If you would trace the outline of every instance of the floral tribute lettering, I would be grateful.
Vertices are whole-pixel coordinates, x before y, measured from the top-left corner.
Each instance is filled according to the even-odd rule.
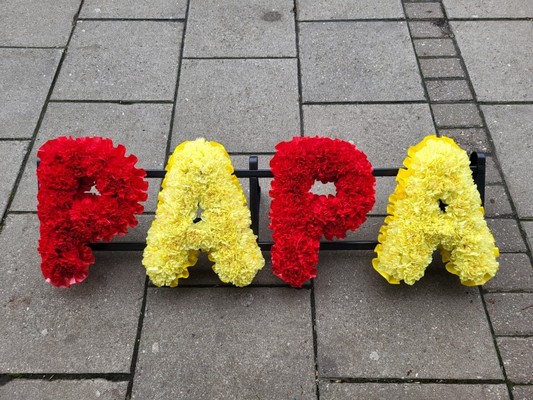
[[[479,194],[473,181],[467,153],[459,148],[451,138],[428,136],[419,144],[409,149],[407,157],[404,162],[406,169],[400,169],[396,179],[398,183],[395,192],[390,196],[385,223],[380,230],[376,250],[377,256],[373,261],[374,268],[392,284],[399,284],[401,280],[410,285],[422,277],[435,249],[439,248],[448,271],[459,276],[461,283],[468,286],[481,285],[493,277],[498,269],[497,257],[498,253],[493,237],[484,219],[484,212]]]
[[[270,214],[274,244],[271,250],[273,273],[294,287],[301,287],[305,281],[316,276],[316,268],[321,236],[331,241],[334,237],[345,238],[347,230],[356,230],[366,219],[366,215],[373,207],[375,200],[375,179],[372,174],[372,166],[365,154],[350,143],[342,140],[319,137],[297,137],[290,141],[279,143],[276,147],[277,151],[270,164],[274,177],[271,186],[270,194],[272,198]],[[319,195],[309,192],[316,180],[323,183],[334,182],[337,195]]]
[[[181,143],[169,159],[156,212],[156,217],[149,230],[143,259],[143,263],[152,282],[157,286],[177,286],[179,278],[188,278],[188,267],[196,264],[200,249],[209,253],[209,259],[215,263],[212,268],[223,282],[231,282],[237,286],[249,285],[257,273],[264,265],[264,260],[255,236],[250,228],[251,220],[250,212],[246,205],[246,200],[232,166],[230,158],[222,145],[202,139]],[[199,208],[201,211],[201,220],[194,223]]]
[[[37,153],[40,163],[37,169],[37,175],[39,187],[38,198],[38,217],[40,221],[40,237],[38,250],[42,258],[41,268],[46,281],[58,287],[69,287],[84,280],[88,275],[88,266],[94,262],[94,257],[88,244],[100,240],[110,240],[116,235],[124,235],[129,227],[138,224],[134,214],[142,213],[144,207],[138,203],[146,200],[148,184],[144,179],[146,172],[135,167],[137,159],[134,155],[125,156],[126,148],[122,145],[114,147],[111,140],[95,137],[87,137],[74,139],[70,137],[59,137],[45,143]]]

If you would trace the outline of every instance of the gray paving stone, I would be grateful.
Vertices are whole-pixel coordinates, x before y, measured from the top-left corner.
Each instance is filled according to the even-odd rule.
[[[522,18],[533,17],[533,5],[530,1],[512,0],[501,1],[495,0],[474,0],[466,2],[461,0],[443,0],[443,4],[449,17],[452,18]]]
[[[36,215],[9,215],[0,236],[0,252],[2,256],[3,279],[0,284],[0,320],[8,322],[0,325],[0,335],[9,346],[0,346],[0,373],[129,373],[143,294],[145,278],[144,268],[140,265],[141,256],[137,253],[96,253],[96,263],[90,267],[90,275],[84,282],[67,289],[59,289],[47,283],[40,272],[40,259],[36,250],[38,235],[38,223]]]
[[[439,129],[438,131],[440,135],[450,137],[462,148],[470,154],[472,151],[487,153],[491,151],[491,147],[484,129],[480,128],[465,128],[463,129]]]
[[[533,290],[533,269],[531,263],[527,254],[521,253],[505,253],[500,255],[498,261],[500,265],[500,268],[496,276],[484,285],[483,288],[487,290]]]
[[[235,0],[229,0],[222,2],[215,0],[194,0],[190,2],[184,51],[184,57],[296,57],[296,44],[293,9],[294,3],[282,0],[250,0],[246,2]]]
[[[12,190],[20,170],[25,154],[28,145],[28,141],[0,141],[0,153],[2,156],[0,159],[0,169],[2,172],[0,175],[0,216],[3,216],[10,198]]]
[[[0,398],[12,400],[44,400],[73,399],[77,398],[85,400],[93,399],[106,400],[115,400],[124,399],[127,390],[128,382],[112,382],[104,379],[84,380],[56,380],[52,381],[44,380],[37,380],[15,379],[4,386],[0,387]]]
[[[533,335],[533,293],[494,293],[485,295],[487,307],[491,320],[495,335]]]
[[[408,148],[417,144],[426,136],[435,132],[428,104],[381,104],[379,105],[303,105],[305,136],[326,136],[351,141],[361,150],[365,153],[374,167],[400,167],[407,154]]]
[[[496,164],[496,158],[490,155],[487,155],[486,162],[486,183],[490,184],[491,183],[501,183],[504,181],[503,180]]]
[[[299,37],[301,64],[303,100],[316,102],[341,101],[366,101],[423,100],[424,96],[415,56],[413,52],[408,30],[405,22],[340,22],[336,23],[301,23]]]
[[[358,1],[356,8],[351,0],[297,0],[298,20],[325,20],[348,19],[372,19],[403,18],[404,16],[401,1],[397,0],[370,0]]]
[[[417,39],[413,41],[417,55],[420,57],[437,57],[456,56],[457,54],[454,44],[452,39],[443,38],[445,39]]]
[[[447,22],[443,20],[434,20],[430,21],[409,21],[409,25],[412,38],[440,38],[451,37],[452,35],[450,28]]]
[[[483,124],[476,105],[472,103],[459,103],[455,104],[433,104],[431,105],[434,115],[436,123],[438,127],[481,127]]]
[[[530,71],[533,67],[533,21],[455,21],[451,24],[479,101],[533,101],[533,93],[530,89],[533,85],[533,75]]]
[[[513,393],[514,400],[529,400],[533,398],[533,385],[531,386],[514,386],[512,391]]]
[[[488,217],[511,216],[513,213],[508,197],[503,186],[497,185],[486,186],[485,193],[485,215]]]
[[[496,241],[496,245],[500,250],[500,252],[523,252],[527,251],[517,223],[514,219],[487,219],[487,223]]]
[[[143,168],[164,169],[165,156],[172,108],[172,104],[142,104],[122,105],[118,104],[58,103],[50,103],[41,126],[13,203],[12,209],[18,211],[36,211],[37,180],[35,173],[37,159],[36,155],[37,151],[46,141],[61,136],[81,137],[86,136],[100,136],[112,139],[115,146],[122,143],[126,148],[126,154],[135,154],[139,160],[137,166]],[[149,179],[150,188],[149,193],[149,200],[145,205],[146,211],[154,211],[160,186],[160,179]]]
[[[31,138],[38,120],[46,98],[61,56],[61,50],[49,49],[16,49],[0,48],[0,138]]]
[[[155,289],[149,288],[147,306],[132,399],[209,399],[222,397],[230,399],[275,398],[283,399],[294,398],[310,399],[315,397],[315,377],[309,291],[284,288],[266,288],[244,289],[228,288],[206,289]]]
[[[444,101],[451,101],[472,100],[472,94],[466,80],[434,80],[430,81],[427,81],[426,84],[430,100],[433,102]]]
[[[409,384],[383,383],[365,383],[361,384],[345,383],[340,384],[334,383],[320,384],[320,391],[321,399],[326,400],[350,400],[354,399],[377,400],[402,400],[406,399],[415,400],[439,400],[443,399],[466,400],[476,399],[477,400],[507,400],[509,397],[506,385],[466,384],[421,384],[415,383]]]
[[[413,286],[401,285],[389,285],[371,266],[371,256],[357,254],[353,252],[323,252],[321,256],[318,277],[315,282],[317,338],[319,372],[322,377],[438,379],[501,379],[502,375],[479,294],[478,289],[461,286],[456,277],[448,273],[442,264],[436,263],[428,269],[424,278]]]
[[[533,338],[518,338],[504,337],[502,338],[497,338],[498,345],[508,377],[513,383],[520,383],[533,384],[533,365],[531,361],[533,358]]]
[[[200,137],[219,142],[230,152],[273,152],[276,143],[300,135],[297,74],[296,59],[241,60],[183,60],[172,139],[173,147],[185,140],[190,140]]]
[[[106,100],[173,100],[174,96],[183,24],[179,22],[139,21],[79,21],[77,25],[53,93],[51,98],[58,99]]]
[[[187,4],[187,0],[175,0],[171,1],[165,0],[115,0],[111,1],[101,0],[85,0],[80,14],[80,18],[129,18],[156,19],[185,18]]]
[[[72,28],[72,22],[79,8],[81,0],[2,0],[2,12],[0,16],[0,46],[24,46],[47,47],[62,47],[66,45]]]
[[[533,217],[533,186],[525,183],[530,181],[533,174],[533,163],[531,163],[531,156],[533,149],[533,142],[531,138],[531,128],[533,124],[533,105],[508,105],[504,106],[481,106],[494,143],[495,149],[513,200],[520,218]]]
[[[464,77],[464,73],[458,58],[444,58],[442,59],[421,59],[420,64],[423,76],[426,78],[441,78]]]
[[[533,221],[522,221],[522,223],[521,223],[526,233],[530,248],[531,249],[533,249]]]
[[[440,2],[432,2],[430,3],[405,3],[405,11],[407,18],[412,19],[439,19],[444,18],[444,16]]]

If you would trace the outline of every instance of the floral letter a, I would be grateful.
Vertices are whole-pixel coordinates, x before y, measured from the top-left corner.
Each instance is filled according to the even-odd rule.
[[[479,194],[473,182],[467,154],[456,145],[452,139],[428,136],[419,144],[409,149],[408,156],[403,163],[407,169],[400,169],[396,179],[398,183],[395,192],[389,197],[388,216],[380,231],[378,239],[380,243],[376,248],[377,257],[373,261],[374,268],[392,284],[399,284],[401,280],[411,285],[423,276],[425,268],[431,261],[433,251],[439,246],[448,271],[459,276],[461,283],[468,286],[482,285],[494,276],[498,268],[496,260],[498,253],[493,237],[483,217],[484,213]]]
[[[237,286],[245,286],[251,283],[255,275],[264,265],[264,260],[250,226],[251,221],[250,212],[246,205],[246,200],[237,178],[233,174],[233,168],[229,156],[221,144],[198,139],[180,144],[170,158],[166,168],[167,172],[159,195],[156,217],[147,235],[147,246],[144,252],[143,263],[152,282],[158,286],[177,286],[179,278],[187,278],[189,274],[187,268],[196,264],[200,249],[209,253],[209,259],[215,262],[213,269],[224,283],[231,282]],[[202,210],[201,221],[194,223],[198,208]]]

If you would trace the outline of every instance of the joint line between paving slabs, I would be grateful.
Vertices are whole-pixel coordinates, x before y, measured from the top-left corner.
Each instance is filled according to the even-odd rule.
[[[85,18],[79,18],[78,21],[81,22],[87,21],[110,22],[181,22],[185,22],[185,19],[181,18],[97,18],[87,17]]]
[[[320,379],[321,382],[330,383],[374,383],[395,384],[393,383],[402,384],[410,383],[421,384],[461,384],[465,385],[480,384],[485,384],[489,385],[506,383],[501,379],[454,379],[422,378],[361,378],[339,377],[325,377]]]
[[[300,136],[303,137],[305,136],[304,124],[303,107],[304,102],[303,99],[303,89],[301,71],[300,44],[300,35],[298,17],[298,1],[294,0],[293,5],[294,26],[295,32],[296,59],[297,63],[297,72],[298,94],[299,111],[300,127]]]
[[[434,129],[437,136],[440,136],[438,132],[437,127],[435,116],[432,107],[430,106],[430,98],[429,93],[424,77],[420,61],[415,45],[410,23],[406,23],[408,31],[413,52],[414,53],[418,69],[420,79],[426,101],[429,107]],[[405,4],[405,0],[403,0],[401,4],[402,4],[402,10],[407,17],[407,13]],[[407,18],[407,21],[411,21],[413,19]]]
[[[130,378],[130,374],[126,373],[2,373],[0,376],[0,387],[10,382],[18,379],[31,380],[61,381],[76,380],[86,380],[103,379],[112,382],[127,382]]]
[[[370,23],[375,22],[405,22],[407,18],[374,18],[376,19],[368,18],[355,18],[353,19],[327,19],[305,20],[297,20],[298,23],[322,23],[320,24],[327,23],[347,23],[368,22]]]
[[[115,99],[99,100],[77,99],[50,99],[49,103],[78,103],[78,104],[82,103],[91,104],[118,104],[123,105],[146,104],[171,104],[175,103],[171,100],[125,100]]]
[[[316,314],[315,286],[315,279],[312,279],[311,282],[310,294],[311,310],[311,319],[313,342],[314,361],[315,375],[315,387],[317,400],[320,400],[320,378],[318,362],[318,342],[317,337]]]
[[[181,71],[183,62],[184,47],[186,38],[187,24],[189,12],[190,4],[190,0],[187,0],[187,4],[185,14],[185,18],[183,24],[183,28],[181,45],[177,71],[172,111],[170,122],[168,139],[167,140],[167,145],[165,153],[165,166],[167,162],[171,152],[171,148],[174,125],[175,116],[178,99],[180,79],[181,75]]]
[[[311,106],[315,105],[322,106],[349,105],[394,105],[417,104],[425,104],[429,103],[425,100],[395,100],[373,101],[367,101],[310,101],[306,101],[302,103],[302,105]]]
[[[131,399],[137,363],[138,358],[143,326],[146,307],[147,297],[147,292],[149,279],[147,275],[145,278],[143,296],[139,317],[136,335],[133,351],[131,364],[130,369],[130,373],[128,376],[129,380],[125,398],[127,400]]]
[[[493,345],[495,349],[500,366],[502,374],[504,377],[510,399],[512,400],[514,399],[513,395],[512,386],[513,386],[508,377],[500,350],[498,346],[496,337],[492,322],[490,316],[483,293],[482,287],[480,285],[478,288],[482,303],[488,323],[493,342]]]
[[[66,44],[63,50],[51,83],[37,122],[31,138],[29,141],[27,149],[19,170],[11,192],[6,205],[4,214],[1,216],[0,223],[0,232],[2,231],[8,214],[8,210],[10,209],[13,202],[31,153],[36,140],[37,135],[44,118],[52,94],[65,58],[66,58],[67,51],[75,29],[77,19],[82,9],[85,0],[81,0],[80,4],[76,13],[73,18],[71,30]]]

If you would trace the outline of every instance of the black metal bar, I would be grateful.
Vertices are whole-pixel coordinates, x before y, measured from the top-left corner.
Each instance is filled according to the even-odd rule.
[[[258,156],[249,156],[249,170],[235,170],[235,175],[240,178],[249,178],[250,184],[250,207],[252,224],[251,225],[254,234],[258,235],[261,192],[259,178],[272,178],[273,174],[271,170],[267,169],[258,169]],[[486,157],[484,153],[474,152],[470,157],[472,173],[483,205],[485,196],[485,187]],[[358,240],[360,241],[352,241],[320,242],[320,250],[373,250],[378,243],[377,241]],[[143,251],[146,245],[144,242],[100,242],[88,245],[95,251]],[[373,170],[373,176],[396,176],[398,172],[399,168],[377,168]],[[147,178],[164,178],[166,170],[147,169]],[[274,243],[258,241],[258,245],[262,251],[269,251]]]
[[[473,178],[480,194],[481,204],[484,205],[485,201],[485,190],[486,168],[486,154],[478,152],[473,152],[470,157],[470,163],[473,173]]]
[[[373,250],[378,243],[377,241],[369,241],[362,240],[358,241],[349,241],[327,242],[320,242],[320,250]],[[100,242],[98,243],[92,243],[88,246],[95,251],[143,251],[146,246],[145,242]],[[273,242],[257,242],[262,251],[270,251],[273,244]]]
[[[259,181],[258,177],[249,177],[250,200],[251,224],[251,228],[254,234],[257,235],[259,234],[259,224],[260,202],[260,188]],[[250,171],[254,171],[258,170],[258,156],[249,156],[249,167]]]

